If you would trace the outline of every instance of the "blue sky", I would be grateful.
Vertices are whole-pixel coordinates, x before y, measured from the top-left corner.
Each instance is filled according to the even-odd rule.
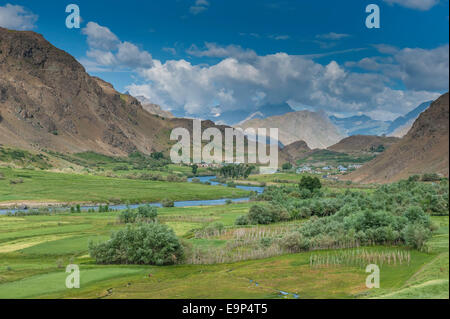
[[[167,109],[190,115],[209,117],[225,112],[244,108],[255,109],[264,104],[278,104],[286,102],[299,109],[325,110],[329,113],[344,116],[364,113],[376,118],[389,119],[407,112],[425,100],[431,99],[448,90],[448,43],[449,35],[448,0],[358,0],[238,1],[234,0],[92,1],[77,0],[72,2],[43,0],[39,1],[0,1],[0,25],[11,29],[32,30],[43,34],[51,43],[75,56],[91,73],[112,83],[120,91],[128,91],[135,95],[143,95]],[[70,2],[80,6],[82,20],[81,29],[67,29],[65,8]],[[366,6],[372,3],[379,5],[381,14],[381,29],[369,29],[365,27]]]

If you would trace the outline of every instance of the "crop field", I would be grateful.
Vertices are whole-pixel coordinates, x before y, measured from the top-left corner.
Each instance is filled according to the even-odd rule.
[[[0,216],[0,298],[255,298],[448,298],[449,259],[448,254],[448,217],[432,217],[433,221],[440,226],[430,241],[430,252],[422,252],[402,247],[378,246],[315,251],[290,254],[283,254],[240,261],[209,264],[188,264],[169,266],[120,265],[97,265],[88,253],[88,241],[98,242],[107,240],[111,232],[124,227],[118,223],[118,212],[65,214],[26,216]],[[234,225],[235,219],[248,211],[251,203],[182,208],[163,208],[158,210],[158,220],[172,228],[179,237],[198,251],[211,252],[225,249],[238,240],[246,240],[250,242],[262,234],[273,234],[301,224],[302,220],[249,227]],[[354,251],[368,255],[395,254],[409,257],[409,261],[384,263],[381,267],[381,288],[370,290],[365,286],[366,270],[358,265],[338,262],[311,266],[311,260],[321,259]],[[67,289],[65,285],[65,266],[70,263],[79,264],[81,272],[81,289]],[[218,232],[207,232],[207,226],[218,222],[222,222],[225,228]]]

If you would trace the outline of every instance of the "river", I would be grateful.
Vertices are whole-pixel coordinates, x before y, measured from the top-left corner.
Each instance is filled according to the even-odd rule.
[[[245,197],[243,198],[229,198],[209,200],[176,201],[174,203],[174,207],[182,207],[205,206],[209,206],[224,205],[229,199],[233,202],[245,202],[249,200],[249,197]],[[122,210],[128,207],[133,209],[147,204],[153,206],[158,207],[162,207],[161,203],[144,203],[142,204],[133,204],[127,205],[125,204],[109,205],[109,208],[113,210]],[[202,184],[207,182],[211,183],[211,187],[219,185],[222,186],[226,186],[220,182],[211,181],[217,177],[215,176],[203,176],[197,177]],[[262,193],[264,191],[264,187],[250,186],[245,186],[237,185],[236,188],[249,191],[253,191],[258,193]],[[27,208],[28,209],[0,209],[0,216],[8,213],[14,213],[19,211],[24,212],[31,210]],[[81,206],[81,211],[87,211],[91,209],[98,209],[99,205],[91,205],[89,206]],[[54,207],[50,209],[57,210],[63,210],[68,208],[60,207]],[[189,178],[187,182],[192,182],[193,178]]]

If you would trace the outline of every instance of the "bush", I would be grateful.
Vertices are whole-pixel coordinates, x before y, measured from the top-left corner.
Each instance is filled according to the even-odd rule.
[[[408,182],[416,182],[420,180],[420,175],[413,175],[408,178]]]
[[[296,252],[308,250],[310,246],[310,243],[308,239],[303,236],[298,232],[291,232],[283,237],[280,242],[280,245],[285,249],[286,249],[291,252]]]
[[[129,209],[129,208],[121,212],[119,216],[120,222],[125,224],[138,222],[139,223],[144,223],[155,222],[157,218],[157,208],[149,205],[144,205],[146,206],[141,206],[134,210]]]
[[[283,171],[284,170],[289,170],[293,168],[291,167],[293,167],[291,163],[287,162],[288,163],[284,163],[282,166]]]
[[[263,205],[253,205],[250,209],[248,214],[248,218],[251,223],[258,224],[269,224],[273,222],[274,222],[273,213],[269,210],[267,206]]]
[[[162,207],[171,208],[169,207],[174,207],[175,205],[174,201],[169,199],[164,199],[161,203]]]
[[[95,259],[98,264],[137,264],[160,265],[168,265],[180,262],[183,258],[183,248],[172,229],[165,225],[157,223],[148,223],[150,224],[128,225],[126,228],[112,234],[111,239],[106,242],[98,244],[89,243],[89,254]]]
[[[215,222],[213,223],[208,225],[204,228],[204,232],[208,235],[213,235],[217,232],[221,232],[224,228],[224,224],[220,222]]]
[[[307,189],[312,192],[317,189],[320,189],[322,186],[320,181],[319,178],[310,176],[303,176],[299,184],[300,191],[302,189]]]
[[[405,242],[407,245],[417,249],[422,249],[425,244],[426,241],[431,238],[431,233],[430,229],[424,227],[423,225],[419,224],[408,224],[405,228],[403,232],[403,238]]]
[[[243,216],[239,216],[235,221],[235,224],[238,225],[249,225],[250,223],[249,219],[247,215],[241,215]]]
[[[435,173],[429,173],[427,174],[423,174],[422,177],[422,181],[429,181],[427,182],[432,181],[430,182],[436,181],[440,181],[441,179],[439,175]]]

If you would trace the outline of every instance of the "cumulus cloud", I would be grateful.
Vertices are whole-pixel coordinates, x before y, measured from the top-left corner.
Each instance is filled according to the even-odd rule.
[[[316,109],[323,109],[336,114],[354,114],[360,112],[370,112],[379,118],[388,119],[396,115],[403,114],[415,107],[423,101],[436,98],[439,94],[425,90],[417,91],[394,90],[388,87],[389,78],[383,74],[372,72],[363,73],[350,71],[345,66],[333,61],[326,65],[322,65],[307,57],[279,53],[263,56],[255,56],[251,59],[242,59],[235,56],[228,56],[215,65],[193,65],[185,60],[160,62],[156,60],[153,67],[140,71],[140,75],[148,83],[130,85],[127,89],[134,95],[143,95],[163,106],[171,106],[175,109],[182,110],[191,115],[204,115],[241,109],[254,110],[264,104],[277,104],[288,102],[294,106],[312,106]]]
[[[207,0],[196,0],[194,5],[189,8],[190,13],[194,15],[196,15],[208,9],[210,4],[209,3]]]
[[[89,48],[86,54],[89,60],[83,59],[81,61],[89,71],[107,71],[109,67],[116,68],[129,68],[133,69],[144,68],[150,68],[153,64],[153,60],[151,54],[146,51],[140,50],[135,44],[126,41],[122,42],[109,28],[100,25],[94,22],[89,22],[83,30],[82,28],[82,33],[87,36],[87,41]]]
[[[380,72],[391,78],[402,80],[407,88],[413,90],[424,90],[439,91],[448,90],[449,86],[449,46],[445,45],[434,49],[429,50],[418,48],[407,48],[400,50],[390,46],[378,46],[380,53],[386,53],[391,55],[386,57],[377,57],[365,58],[357,62],[348,62],[345,66],[352,67],[358,67],[370,71]]]
[[[408,8],[413,9],[424,11],[431,9],[433,7],[439,3],[439,0],[383,0],[386,2],[392,5],[393,4],[397,4]]]
[[[94,49],[107,50],[116,50],[120,42],[117,36],[108,28],[100,25],[94,22],[89,22],[86,27],[82,29],[82,33],[87,36],[87,41],[89,46]]]
[[[38,19],[38,16],[29,11],[20,5],[15,5],[7,4],[4,6],[0,6],[0,27],[17,30],[31,30],[35,28],[35,24]]]

